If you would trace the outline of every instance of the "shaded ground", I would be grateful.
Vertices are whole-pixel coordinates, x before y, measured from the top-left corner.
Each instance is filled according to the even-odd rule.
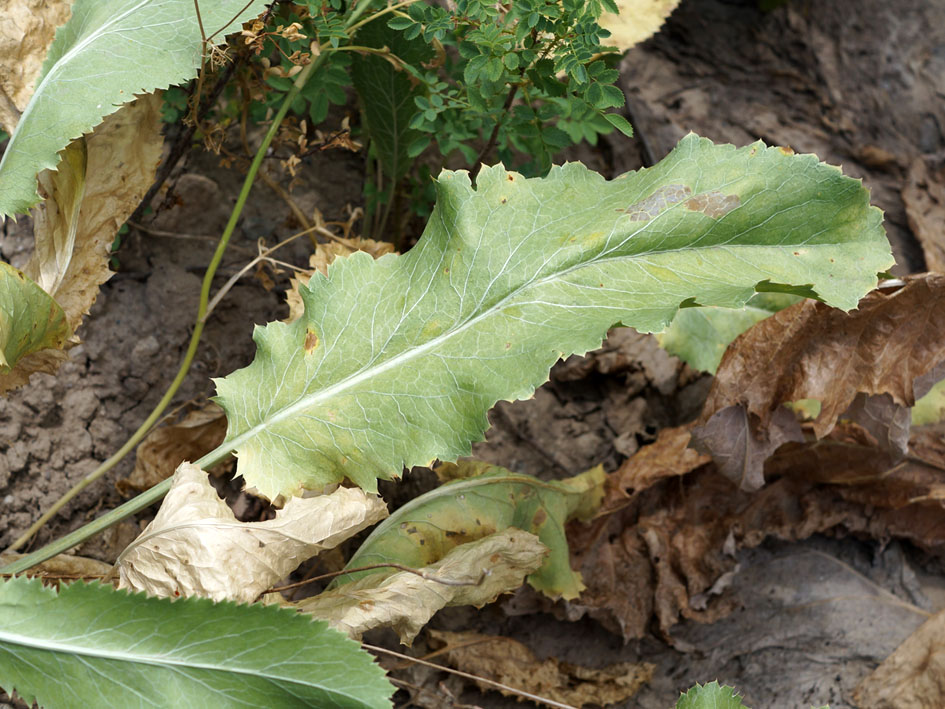
[[[613,138],[598,150],[578,149],[574,156],[613,175],[657,161],[689,130],[738,146],[759,139],[815,154],[865,181],[883,210],[901,273],[923,269],[923,259],[909,229],[900,192],[913,159],[945,151],[945,3],[862,1],[853,13],[848,3],[797,1],[765,14],[752,1],[684,0],[661,35],[627,54],[622,78],[637,139]],[[772,543],[738,555],[738,571],[723,594],[736,610],[711,626],[684,622],[668,638],[650,637],[627,644],[588,619],[566,624],[548,613],[515,615],[517,598],[479,613],[460,608],[438,615],[433,626],[509,634],[540,654],[592,666],[642,658],[657,664],[653,680],[627,707],[670,707],[681,688],[715,678],[737,685],[753,707],[850,706],[850,690],[932,612],[945,604],[942,581],[913,549],[840,537],[794,544]],[[201,275],[242,180],[237,171],[221,168],[215,156],[195,152],[187,156],[141,229],[132,229],[120,253],[121,270],[105,287],[80,334],[85,342],[56,376],[36,375],[32,386],[0,402],[0,548],[5,547],[60,495],[121,445],[156,403],[174,375],[189,336]],[[554,477],[578,473],[600,462],[610,471],[663,428],[692,419],[699,410],[708,382],[658,350],[651,339],[622,334],[608,345],[614,357],[563,363],[531,401],[500,405],[492,415],[493,429],[475,454],[517,470]],[[242,280],[210,319],[198,359],[176,401],[180,404],[212,394],[210,379],[247,364],[253,356],[252,325],[285,316],[280,292],[251,277]],[[338,151],[310,156],[292,196],[307,214],[316,206],[330,219],[345,219],[345,205],[359,201],[363,168],[359,156]],[[298,229],[286,204],[263,185],[257,185],[221,272],[217,286],[255,255],[257,238],[273,243]],[[40,544],[73,529],[120,501],[113,483],[131,470],[128,461],[81,495],[38,538]],[[137,525],[127,521],[81,551],[109,560],[137,534]],[[0,253],[17,266],[28,256],[30,223],[5,224]],[[452,679],[445,685],[469,704],[512,707],[512,700],[467,691]],[[299,242],[281,257],[304,264],[308,248]],[[452,701],[432,683],[435,703]]]

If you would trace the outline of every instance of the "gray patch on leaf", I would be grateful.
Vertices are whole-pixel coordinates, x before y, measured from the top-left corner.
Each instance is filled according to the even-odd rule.
[[[685,200],[693,193],[690,187],[683,185],[673,184],[659,188],[650,196],[623,209],[616,210],[629,215],[631,221],[647,221],[654,218],[667,208]]]
[[[718,191],[710,191],[710,192],[699,194],[686,201],[685,206],[691,211],[698,211],[703,213],[712,218],[717,219],[725,215],[740,205],[740,198],[736,195],[725,195]]]

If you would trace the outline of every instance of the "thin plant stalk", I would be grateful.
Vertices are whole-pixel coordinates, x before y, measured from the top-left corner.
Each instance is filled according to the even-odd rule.
[[[109,470],[140,441],[162,414],[186,376],[198,346],[205,323],[212,281],[246,202],[265,155],[291,105],[310,77],[322,62],[324,55],[319,55],[298,74],[292,88],[286,95],[251,163],[238,198],[209,265],[203,281],[195,326],[187,351],[176,376],[169,389],[151,414],[124,446],[97,469],[88,475],[53,506],[19,539],[10,548],[15,549],[24,543],[63,506],[83,489]],[[17,574],[68,549],[113,524],[161,499],[171,486],[168,479],[83,527],[3,568],[0,572]],[[200,467],[207,468],[227,457],[230,451],[221,447],[196,462]]]

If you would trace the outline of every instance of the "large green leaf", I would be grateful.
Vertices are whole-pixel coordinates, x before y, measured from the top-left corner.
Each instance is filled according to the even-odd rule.
[[[352,82],[361,99],[364,113],[364,123],[385,174],[392,184],[401,179],[409,169],[410,163],[407,148],[422,134],[409,128],[409,124],[418,109],[413,99],[425,92],[423,85],[389,60],[375,54],[355,55],[352,64]],[[367,25],[357,33],[357,44],[377,48],[387,47],[397,59],[416,66],[429,59],[433,53],[429,44],[418,38],[408,41],[404,32],[390,29],[382,18]]]
[[[32,98],[22,114],[0,162],[0,217],[24,212],[40,199],[36,186],[36,176],[41,170],[58,165],[57,152],[134,98],[135,93],[144,93],[187,81],[197,74],[203,45],[193,0],[75,0],[70,20],[59,29],[47,55]],[[240,23],[263,11],[265,0],[205,0],[199,4],[204,29],[209,36],[226,27],[222,34],[240,30]]]
[[[182,708],[275,707],[389,707],[393,688],[370,656],[342,634],[304,616],[272,606],[244,606],[194,597],[171,601],[122,592],[99,584],[73,583],[58,593],[37,581],[20,577],[0,583],[0,687],[48,707]]]
[[[489,464],[467,461],[458,465],[459,475],[472,477],[449,482],[412,500],[376,527],[347,564],[346,569],[391,562],[417,568],[428,566],[443,559],[454,547],[513,527],[535,534],[549,550],[549,555],[540,568],[528,577],[530,585],[552,597],[576,598],[584,588],[580,573],[571,570],[564,523],[572,518],[587,519],[597,511],[603,498],[606,475],[600,466],[570,479],[549,482]],[[385,573],[385,568],[340,575],[333,583],[333,588],[375,573]]]
[[[0,262],[0,375],[10,372],[20,358],[32,352],[48,348],[62,348],[71,334],[64,312],[54,299],[17,269],[4,262]]]
[[[877,209],[871,208],[863,185],[809,155],[795,156],[757,143],[739,150],[690,135],[658,165],[609,182],[577,163],[554,168],[547,178],[526,179],[499,166],[483,169],[473,190],[467,173],[443,171],[437,183],[438,201],[422,238],[408,254],[373,259],[365,253],[334,261],[326,277],[316,276],[301,292],[306,314],[291,324],[273,323],[255,332],[258,351],[254,363],[217,382],[219,400],[228,414],[227,448],[237,451],[240,474],[264,495],[291,494],[347,477],[369,490],[408,466],[467,455],[487,426],[486,412],[497,401],[529,397],[559,357],[596,348],[609,327],[618,321],[647,333],[664,329],[682,302],[739,308],[759,289],[815,293],[829,304],[850,310],[876,284],[876,273],[893,263]]]
[[[754,324],[797,302],[800,296],[783,293],[757,293],[741,309],[723,308],[710,306],[706,307],[681,308],[669,326],[657,336],[661,346],[696,369],[714,374],[729,344]]]

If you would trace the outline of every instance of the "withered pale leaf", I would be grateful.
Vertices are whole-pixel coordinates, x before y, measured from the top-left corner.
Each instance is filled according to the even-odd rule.
[[[74,332],[97,298],[100,285],[111,277],[109,265],[110,247],[118,231],[135,209],[153,180],[163,144],[160,117],[161,97],[157,93],[140,98],[111,115],[87,138],[87,168],[84,195],[80,210],[73,251],[56,293],[56,299]],[[43,243],[55,239],[54,233],[62,228],[61,220],[69,209],[53,209],[47,200],[33,210],[36,251],[23,270],[32,280],[38,280],[42,271],[42,255],[50,250]],[[13,371],[0,377],[0,394],[26,384],[34,372],[54,373],[67,356],[63,350],[47,349],[24,357]]]
[[[57,28],[66,22],[71,14],[71,0],[3,0],[3,20],[0,24],[0,128],[11,134],[34,91],[36,81]]]
[[[202,408],[190,412],[178,423],[158,428],[148,434],[137,450],[134,470],[129,477],[118,480],[116,486],[122,495],[143,491],[171,476],[182,461],[198,459],[218,446],[225,438],[226,422],[222,409],[215,404],[210,403]]]
[[[80,224],[80,211],[85,193],[87,174],[87,141],[83,136],[70,143],[60,154],[60,162],[55,171],[45,170],[38,177],[39,192],[45,198],[42,207],[34,210],[34,225],[35,247],[29,269],[36,272],[37,283],[48,293],[55,297],[71,262]]]
[[[536,536],[515,528],[510,528],[478,540],[454,547],[442,560],[423,568],[424,577],[404,570],[389,574],[374,574],[302,601],[296,606],[302,611],[329,622],[332,626],[358,640],[365,631],[380,627],[392,627],[399,635],[403,644],[410,645],[422,628],[437,611],[445,606],[468,605],[481,606],[492,601],[501,594],[519,588],[526,576],[540,568],[548,550]]]
[[[853,694],[859,709],[925,709],[945,706],[945,611],[941,611],[927,621],[898,647],[880,666],[861,682]]]
[[[927,274],[907,279],[904,286],[876,290],[861,300],[858,310],[847,314],[810,300],[792,306],[755,325],[735,341],[726,352],[693,437],[717,462],[724,461],[723,471],[747,489],[754,489],[762,482],[761,462],[783,441],[799,439],[795,422],[782,414],[784,403],[804,399],[819,399],[822,411],[811,426],[817,438],[825,436],[842,416],[856,421],[868,429],[881,445],[903,456],[908,421],[900,409],[911,407],[945,372],[945,275]],[[889,402],[860,400],[855,406],[858,394],[874,397],[888,395]],[[713,417],[725,417],[725,425],[713,424]],[[729,407],[736,407],[744,413],[734,417]]]
[[[184,463],[176,470],[172,486],[155,518],[138,538],[123,552],[116,565],[120,587],[164,597],[200,595],[214,599],[252,602],[265,590],[321,550],[334,547],[345,539],[386,516],[386,507],[381,499],[358,488],[338,488],[333,493],[307,498],[291,498],[272,520],[253,523],[239,523],[230,509],[211,486],[205,472],[191,463]]]
[[[590,704],[602,706],[626,701],[654,676],[655,664],[620,662],[597,669],[566,663],[552,657],[540,661],[527,646],[511,638],[467,632],[452,632],[432,630],[428,634],[436,644],[446,646],[437,653],[444,656],[449,665],[460,670],[555,701],[575,706]],[[480,684],[481,689],[496,689],[488,685]],[[500,690],[508,696],[520,696]]]
[[[300,284],[307,285],[315,273],[326,275],[328,266],[338,257],[346,257],[357,251],[364,251],[376,259],[388,253],[394,253],[394,246],[387,242],[382,242],[366,238],[350,238],[336,237],[333,241],[318,244],[315,251],[309,258],[310,270],[298,273],[294,278],[290,279],[290,288],[286,295],[286,301],[291,311],[285,322],[292,322],[302,315],[304,308],[299,291]]]
[[[680,0],[615,0],[620,11],[618,16],[605,10],[600,19],[601,26],[610,31],[611,37],[604,39],[602,43],[616,46],[622,51],[629,49],[657,33],[665,21],[678,5]]]

